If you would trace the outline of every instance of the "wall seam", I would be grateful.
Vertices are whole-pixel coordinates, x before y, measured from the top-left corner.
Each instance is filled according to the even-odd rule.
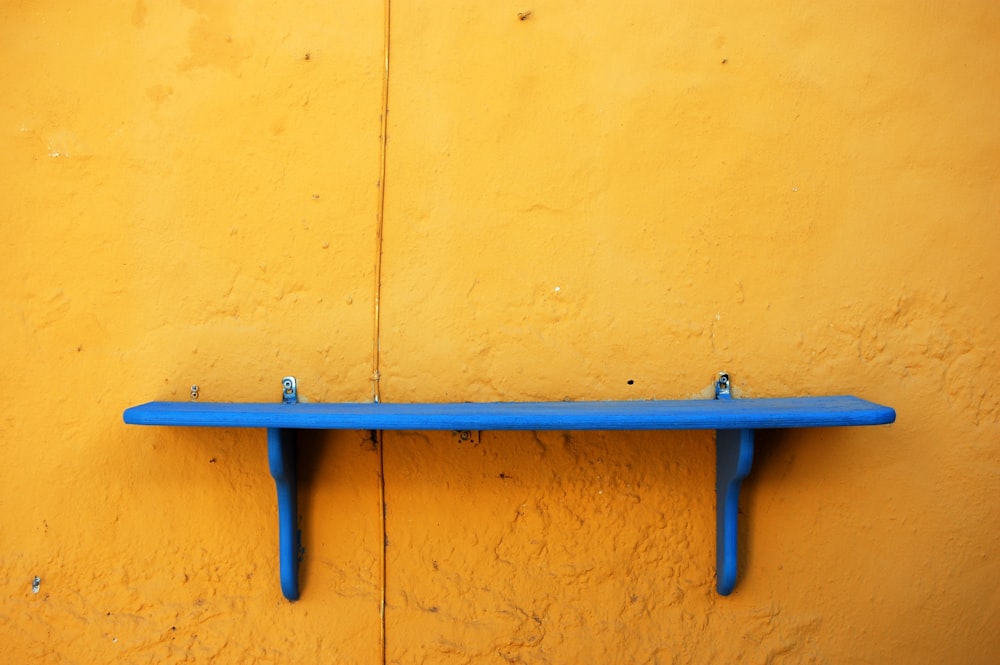
[[[379,403],[381,399],[380,378],[381,380],[380,364],[381,298],[384,215],[385,207],[385,190],[387,139],[387,125],[389,86],[390,15],[390,0],[384,0],[383,67],[381,99],[379,157],[379,169],[377,185],[378,194],[377,198],[375,243],[373,317],[372,370],[371,378],[372,386],[372,400]]]
[[[385,615],[386,605],[387,546],[385,486],[384,463],[384,431],[373,431],[372,438],[377,448],[379,457],[379,472],[378,476],[379,488],[379,503],[381,535],[380,588],[380,651],[381,665],[386,665],[387,659],[386,636],[386,619]]]
[[[383,11],[383,62],[380,124],[378,192],[376,216],[372,348],[372,400],[376,403],[381,402],[381,360],[380,356],[382,268],[385,206],[387,140],[389,85],[391,0],[384,0]],[[379,516],[381,536],[379,619],[381,665],[386,665],[387,659],[386,619],[387,542],[385,481],[384,433],[373,431],[373,439],[378,450]]]

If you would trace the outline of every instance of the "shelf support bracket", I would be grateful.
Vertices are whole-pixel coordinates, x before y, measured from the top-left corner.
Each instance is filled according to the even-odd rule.
[[[295,430],[280,428],[267,428],[269,468],[276,485],[278,509],[279,550],[280,583],[283,595],[290,601],[299,599],[298,578],[298,566],[301,549],[301,533],[297,528],[297,479]]]
[[[720,595],[729,595],[735,587],[738,567],[738,515],[741,484],[751,470],[754,450],[754,429],[725,429],[716,431],[717,574],[717,590]],[[720,371],[715,388],[717,400],[731,400],[731,385],[729,375]]]
[[[725,596],[731,593],[735,585],[737,577],[738,543],[738,521],[739,495],[742,481],[749,473],[752,465],[754,445],[754,430],[750,429],[716,430],[717,560],[717,588],[719,594]]]

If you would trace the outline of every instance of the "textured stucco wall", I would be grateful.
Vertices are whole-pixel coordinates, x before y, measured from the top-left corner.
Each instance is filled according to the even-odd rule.
[[[1000,211],[1000,11],[996,3],[798,2],[391,2],[387,142],[381,142],[386,22],[383,3],[139,2],[9,2],[0,7],[0,103],[2,382],[0,389],[0,661],[24,663],[296,662],[391,663],[993,663],[1000,652],[1000,400],[996,397]],[[714,452],[710,433],[482,433],[471,442],[446,433],[310,433],[300,445],[300,509],[305,548],[300,602],[286,603],[277,586],[275,502],[261,432],[125,427],[120,411],[147,399],[185,399],[195,383],[203,400],[278,400],[280,377],[293,373],[310,401],[370,401],[375,371],[383,402],[683,398],[703,394],[723,368],[744,396],[852,393],[898,409],[892,427],[762,433],[742,499],[741,579],[729,598],[714,594]]]

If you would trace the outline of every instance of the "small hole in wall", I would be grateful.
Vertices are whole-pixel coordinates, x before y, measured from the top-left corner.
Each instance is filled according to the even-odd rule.
[[[634,384],[634,380],[630,379],[627,382],[628,385],[632,385]]]

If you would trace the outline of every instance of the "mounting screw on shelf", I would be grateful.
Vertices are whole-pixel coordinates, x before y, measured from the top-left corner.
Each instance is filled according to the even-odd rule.
[[[199,396],[199,385],[192,385],[190,389],[190,396],[192,401],[196,401]]]
[[[288,376],[282,379],[282,401],[286,404],[294,404],[298,402],[297,387],[296,377]]]
[[[727,399],[731,398],[731,393],[730,378],[727,372],[724,371],[719,373],[715,388],[716,394],[716,399]]]

